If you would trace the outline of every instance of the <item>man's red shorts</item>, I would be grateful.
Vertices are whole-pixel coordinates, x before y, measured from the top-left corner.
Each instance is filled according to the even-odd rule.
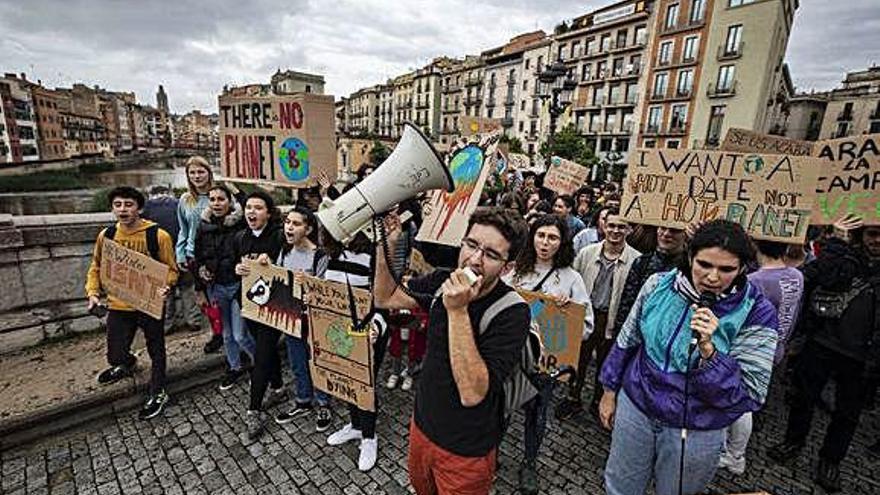
[[[411,419],[409,434],[408,468],[411,482],[418,495],[485,495],[489,493],[494,479],[497,449],[493,449],[483,457],[465,457],[456,455],[447,451],[430,441]]]

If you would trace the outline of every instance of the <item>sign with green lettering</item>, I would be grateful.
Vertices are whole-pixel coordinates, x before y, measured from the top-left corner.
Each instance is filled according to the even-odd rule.
[[[866,225],[880,225],[880,133],[818,142],[814,149],[814,155],[822,161],[816,189],[817,200],[810,223],[820,225],[832,224],[847,214],[854,214],[862,217]]]
[[[674,149],[641,149],[631,155],[622,201],[621,211],[626,219],[635,223],[682,228],[693,222],[722,218],[739,223],[755,238],[792,243],[803,242],[815,202],[815,191],[820,164],[816,158],[785,155],[749,154],[717,151]]]

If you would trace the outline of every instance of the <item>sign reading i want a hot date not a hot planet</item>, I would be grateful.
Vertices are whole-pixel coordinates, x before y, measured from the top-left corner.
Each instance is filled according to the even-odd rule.
[[[698,150],[642,149],[631,155],[621,208],[621,212],[627,220],[637,223],[678,228],[685,228],[689,223],[719,219],[725,219],[738,223],[755,238],[792,243],[803,242],[816,200],[816,186],[821,164],[816,158],[802,156],[755,154]]]

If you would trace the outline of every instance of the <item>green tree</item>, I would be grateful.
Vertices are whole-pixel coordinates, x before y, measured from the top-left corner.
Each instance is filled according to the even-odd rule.
[[[580,135],[573,124],[570,124],[557,131],[552,140],[552,145],[549,139],[540,145],[540,152],[544,157],[551,156],[558,156],[565,159],[571,160],[585,167],[591,167],[599,162],[598,158],[591,147],[587,143],[585,139]]]
[[[510,137],[503,133],[499,140],[499,144],[508,144],[508,150],[513,153],[517,153],[522,154],[523,150],[522,143],[520,139],[516,137]]]
[[[374,139],[372,148],[369,153],[369,159],[371,163],[377,166],[383,163],[391,153],[391,150],[380,141]]]

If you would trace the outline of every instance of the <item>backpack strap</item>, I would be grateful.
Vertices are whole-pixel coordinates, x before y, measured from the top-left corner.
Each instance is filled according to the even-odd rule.
[[[525,304],[524,299],[515,290],[511,290],[492,304],[487,309],[483,314],[480,320],[479,327],[479,334],[484,334],[488,328],[492,320],[499,314],[517,304],[521,303]]]
[[[148,227],[145,232],[147,247],[150,257],[158,261],[160,260],[159,251],[158,232],[159,228],[157,224],[155,224]],[[115,240],[117,230],[115,225],[113,225],[104,229],[104,239]]]
[[[150,256],[155,260],[159,261],[159,250],[158,233],[159,227],[156,223],[147,228],[145,232],[148,251]]]

